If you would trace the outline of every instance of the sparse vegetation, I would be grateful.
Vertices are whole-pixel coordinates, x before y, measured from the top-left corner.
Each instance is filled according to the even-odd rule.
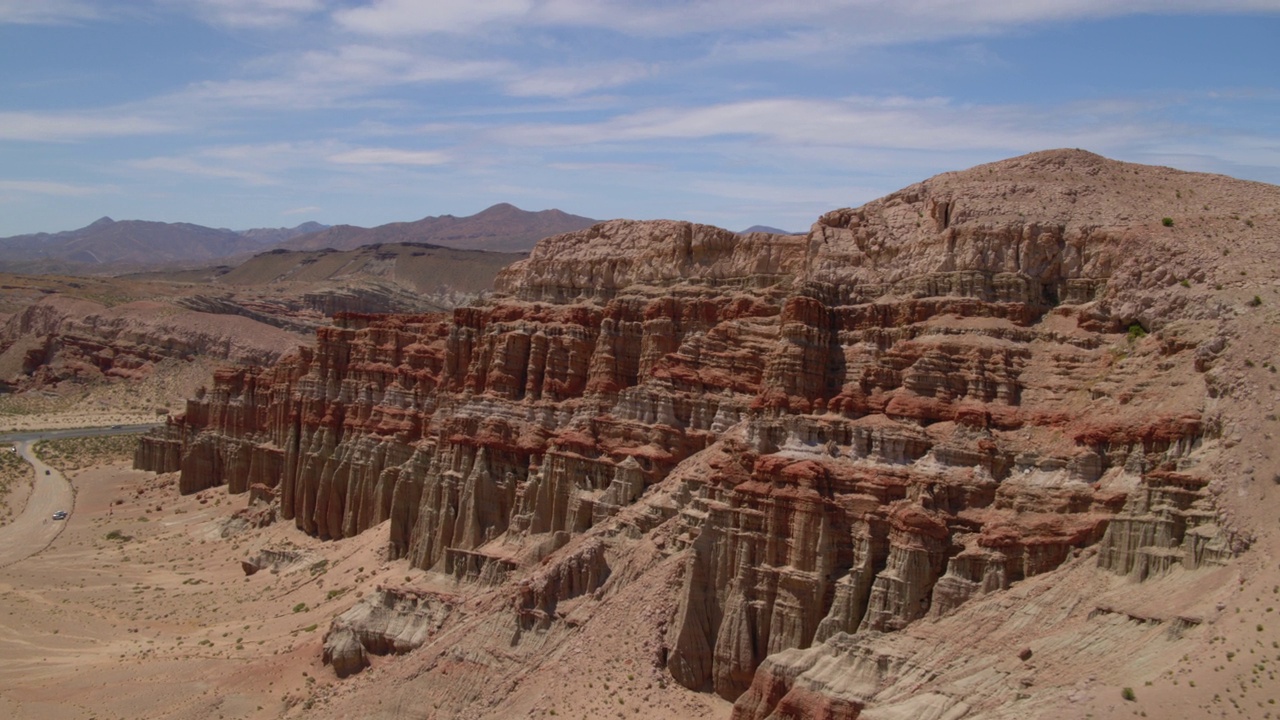
[[[304,602],[299,602],[292,608],[292,612],[297,613],[304,612],[307,608],[307,604]]]
[[[1147,332],[1141,324],[1135,323],[1129,326],[1127,333],[1127,339],[1131,342],[1142,338],[1146,336]]]
[[[1123,687],[1121,694],[1123,699],[1131,702],[1136,700],[1136,695],[1134,691],[1131,687]]]
[[[1250,307],[1259,307],[1262,303],[1260,296],[1256,295],[1247,303]]]
[[[1163,217],[1161,222],[1164,227],[1171,227],[1175,224],[1173,218],[1169,217]]]
[[[110,436],[75,438],[41,441],[34,446],[34,452],[40,459],[64,473],[71,472],[95,465],[131,460],[138,441],[139,434]]]

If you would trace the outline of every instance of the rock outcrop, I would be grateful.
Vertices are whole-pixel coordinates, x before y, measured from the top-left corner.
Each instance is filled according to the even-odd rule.
[[[855,655],[863,639],[893,634],[1057,569],[1088,550],[1096,567],[1139,580],[1226,563],[1245,546],[1214,503],[1199,458],[1221,433],[1220,419],[1205,412],[1203,347],[1211,347],[1225,312],[1202,283],[1208,250],[1163,226],[1152,208],[1106,194],[1132,167],[1077,151],[1058,151],[940,176],[857,209],[828,212],[805,236],[743,235],[691,223],[613,221],[547,240],[499,276],[496,297],[482,306],[411,316],[338,315],[334,325],[273,366],[222,370],[208,392],[138,449],[139,468],[180,471],[183,493],[225,484],[234,493],[259,484],[279,494],[281,516],[321,539],[350,537],[389,520],[390,555],[477,586],[509,588],[514,626],[541,633],[570,618],[563,603],[603,598],[602,586],[627,582],[627,549],[644,541],[682,562],[678,599],[662,633],[661,661],[678,683],[741,701],[736,716],[855,718],[873,696],[794,681],[818,660],[760,666],[812,646]],[[378,618],[336,622],[325,651],[341,675],[359,670],[367,652],[402,651],[442,618],[432,600],[424,623]],[[1151,169],[1143,193],[1160,194],[1184,181],[1180,173]],[[1195,202],[1230,207],[1236,186]],[[1148,269],[1152,248],[1169,248],[1159,272]],[[855,675],[875,660],[844,661]]]
[[[333,620],[324,640],[323,662],[332,665],[338,677],[346,677],[360,671],[368,665],[368,655],[403,654],[419,647],[444,625],[458,600],[449,596],[403,588],[381,587]]]

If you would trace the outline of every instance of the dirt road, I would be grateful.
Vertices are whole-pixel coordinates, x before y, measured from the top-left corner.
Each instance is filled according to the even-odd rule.
[[[18,440],[14,444],[19,454],[35,468],[35,478],[32,491],[22,514],[12,522],[0,528],[0,567],[4,567],[24,559],[44,549],[55,539],[65,526],[66,520],[52,520],[53,514],[60,510],[72,513],[74,502],[74,493],[71,484],[62,473],[39,460],[33,450],[34,440]]]

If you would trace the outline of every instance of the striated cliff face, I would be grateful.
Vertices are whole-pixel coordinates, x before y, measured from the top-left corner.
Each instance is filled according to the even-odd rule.
[[[1196,176],[1145,168],[1143,190],[1113,198],[1136,168],[1078,151],[1057,151],[937,177],[860,208],[827,213],[806,236],[745,235],[688,223],[612,221],[545,241],[498,277],[498,296],[486,305],[418,316],[341,315],[304,347],[270,367],[227,369],[163,431],[141,441],[136,466],[180,473],[183,493],[225,484],[235,494],[255,486],[278,496],[281,516],[322,539],[350,537],[388,521],[390,553],[415,567],[452,575],[462,586],[510,597],[492,621],[522,633],[554,633],[586,601],[607,605],[613,589],[653,570],[630,555],[642,544],[678,566],[672,612],[655,624],[654,660],[682,685],[739,701],[735,717],[858,717],[875,693],[836,688],[814,666],[837,666],[877,688],[874,639],[940,618],[1069,564],[1144,580],[1225,565],[1248,544],[1215,501],[1202,460],[1231,420],[1210,404],[1205,376],[1220,360],[1229,299],[1208,289],[1217,248],[1189,230],[1165,228],[1151,207]],[[343,676],[363,668],[366,653],[401,652],[429,640],[412,617],[428,617],[432,631],[451,622],[431,600],[379,597],[338,622],[325,646]],[[1240,183],[1202,191],[1195,202],[1227,211],[1256,186]]]

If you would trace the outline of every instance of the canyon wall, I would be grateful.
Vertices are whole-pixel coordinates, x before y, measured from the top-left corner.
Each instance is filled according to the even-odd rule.
[[[483,306],[415,316],[340,315],[314,341],[271,366],[226,369],[163,430],[141,441],[137,467],[180,472],[183,493],[219,486],[277,496],[282,517],[318,538],[347,538],[389,521],[390,555],[478,586],[509,587],[514,625],[534,632],[565,622],[559,603],[598,595],[637,538],[661,538],[661,554],[680,557],[680,588],[656,655],[677,682],[740,702],[741,717],[787,717],[785,706],[824,707],[829,717],[857,717],[856,703],[793,684],[778,665],[767,679],[757,669],[778,653],[897,631],[1059,567],[1088,549],[1100,568],[1139,580],[1224,563],[1243,546],[1222,522],[1196,458],[1219,429],[1203,411],[1202,361],[1213,330],[1204,308],[1163,297],[1180,275],[1156,282],[1134,269],[1159,222],[1121,220],[1081,193],[1073,210],[1032,216],[1008,190],[967,191],[974,179],[940,177],[859,209],[827,213],[806,236],[742,235],[691,223],[613,221],[547,240],[499,276],[496,297]],[[1108,165],[1094,155],[1065,153],[1021,158],[1053,194]],[[346,675],[390,642],[384,608],[374,629],[346,623],[329,647]]]

